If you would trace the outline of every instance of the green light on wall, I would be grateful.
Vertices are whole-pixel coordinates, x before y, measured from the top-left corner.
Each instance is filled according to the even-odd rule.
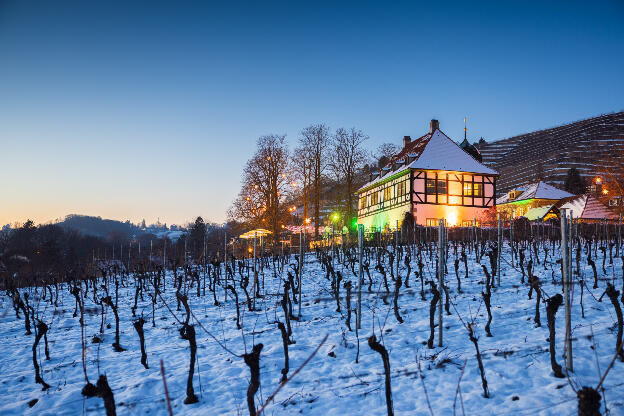
[[[511,202],[511,204],[516,205],[525,205],[529,204],[535,200],[536,199],[526,199],[528,200],[524,200],[515,202]]]

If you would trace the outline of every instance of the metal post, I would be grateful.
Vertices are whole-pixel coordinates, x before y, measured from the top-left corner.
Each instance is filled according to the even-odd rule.
[[[227,301],[227,287],[228,283],[227,266],[227,232],[225,232],[224,235],[224,272],[225,276],[224,295],[224,301]],[[205,243],[205,236],[204,239],[204,247],[206,246]],[[204,257],[206,255],[205,251],[204,253]]]
[[[500,287],[501,283],[501,263],[502,239],[501,216],[500,212],[499,214],[498,212],[497,241],[497,286]]]
[[[573,251],[574,241],[574,229],[573,214],[570,210],[568,221],[568,269],[567,267],[569,280],[572,286],[573,276],[573,268],[572,264],[573,254],[572,256]]]
[[[510,224],[510,242],[511,262],[511,266],[513,269],[514,265],[514,258],[513,243],[514,245],[513,238],[513,226],[515,218],[515,210],[513,210],[512,219],[511,217]]]
[[[617,255],[615,256],[619,257],[621,252],[621,233],[622,219],[622,215],[620,212],[618,224],[617,247]]]
[[[566,331],[565,339],[566,347],[566,367],[569,371],[573,371],[572,364],[571,333],[570,299],[569,294],[570,277],[568,255],[569,257],[568,237],[569,229],[568,231],[567,213],[565,209],[561,211],[561,241],[562,263],[562,276],[564,296],[565,319]]]
[[[475,255],[475,261],[479,262],[478,261],[478,252],[477,233],[477,223],[476,218],[473,218],[473,243],[472,241],[473,248]]]
[[[358,259],[359,263],[358,278],[358,288],[357,311],[357,329],[361,329],[361,315],[362,311],[361,304],[361,289],[363,277],[363,270],[362,266],[363,260],[363,244],[364,224],[358,224]]]
[[[441,347],[443,346],[443,312],[442,314],[443,301],[442,303],[443,296],[444,262],[444,220],[440,218],[438,229],[438,243],[439,247],[438,258],[438,280],[439,288],[438,288],[440,295],[439,299],[438,312],[438,319],[439,335],[438,346]]]
[[[303,260],[304,252],[303,245],[304,241],[303,236],[303,232],[304,231],[300,230],[300,245],[299,249],[300,253],[299,254],[299,265],[298,288],[298,318],[301,318],[301,310],[302,288],[302,278],[304,261]]]
[[[396,222],[397,230],[395,234],[395,255],[396,269],[396,273],[397,279],[399,276],[399,265],[400,261],[398,253],[398,249],[399,241],[398,243],[399,231],[399,221],[397,220]]]
[[[256,253],[257,241],[257,231],[254,235],[253,252],[253,264],[254,282],[252,287],[253,303],[253,308],[255,311],[255,302],[257,290],[258,290],[257,285],[258,278],[257,277]]]

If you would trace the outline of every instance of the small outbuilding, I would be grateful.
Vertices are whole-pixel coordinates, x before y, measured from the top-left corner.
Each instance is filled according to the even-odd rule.
[[[558,202],[564,198],[568,198],[575,195],[557,188],[543,181],[528,184],[517,188],[498,198],[496,202],[497,211],[504,218],[511,218],[525,216],[531,212],[531,217],[537,220],[539,215],[543,218],[550,209]],[[542,210],[530,212],[536,208],[542,208],[547,207],[545,211]]]
[[[619,220],[619,214],[608,207],[592,194],[584,194],[567,198],[566,198],[553,206],[547,215],[552,214],[558,216],[560,211],[565,209],[569,213],[572,215],[573,219],[577,219],[586,222],[598,221],[603,220],[608,220],[612,221]]]

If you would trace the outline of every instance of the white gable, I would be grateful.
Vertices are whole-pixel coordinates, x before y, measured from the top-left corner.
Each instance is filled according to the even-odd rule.
[[[540,182],[533,184],[522,194],[517,198],[518,200],[534,198],[541,199],[560,199],[568,197],[573,196],[573,194],[559,189],[555,187],[544,182]]]
[[[574,218],[581,218],[585,209],[586,204],[588,196],[589,195],[585,194],[571,200],[565,203],[559,208],[560,210],[565,209],[569,210],[568,212],[572,214]]]
[[[445,170],[474,173],[491,174],[499,173],[479,162],[463,150],[454,142],[439,130],[436,130],[427,144],[419,157],[409,165],[410,168],[417,169]]]

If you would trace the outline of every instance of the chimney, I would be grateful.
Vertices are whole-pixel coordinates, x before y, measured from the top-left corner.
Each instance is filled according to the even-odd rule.
[[[439,121],[435,119],[432,119],[430,123],[430,133],[432,133],[437,129],[439,129]]]
[[[411,143],[411,137],[409,136],[404,136],[403,139],[403,146],[404,148],[409,144]]]

